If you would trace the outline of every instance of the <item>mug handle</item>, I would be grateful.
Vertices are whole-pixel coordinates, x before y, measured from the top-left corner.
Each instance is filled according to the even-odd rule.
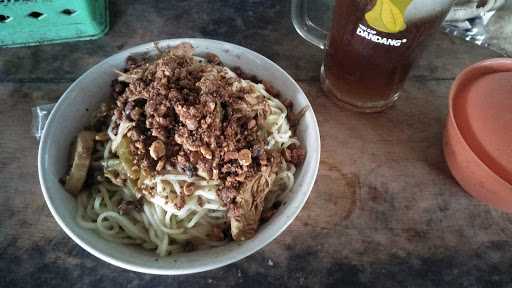
[[[308,15],[307,6],[308,0],[291,0],[291,14],[292,22],[297,32],[306,40],[324,50],[327,37],[328,33],[312,23]]]

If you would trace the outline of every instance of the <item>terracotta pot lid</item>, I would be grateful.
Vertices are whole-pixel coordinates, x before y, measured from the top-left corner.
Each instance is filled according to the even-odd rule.
[[[452,173],[465,190],[476,197],[497,207],[512,212],[512,59],[506,58],[497,58],[483,61],[467,68],[458,76],[452,87],[450,98],[450,110],[445,133],[445,154]],[[499,203],[507,200],[510,203]]]
[[[458,103],[454,107],[454,116],[459,129],[463,137],[476,155],[492,170],[506,181],[512,184],[512,71],[510,72],[502,72],[483,75],[467,87],[465,93],[461,93],[457,99]]]

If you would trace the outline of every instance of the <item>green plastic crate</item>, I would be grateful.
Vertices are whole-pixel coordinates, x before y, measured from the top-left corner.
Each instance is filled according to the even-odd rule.
[[[69,41],[93,39],[99,38],[107,32],[109,27],[108,8],[108,0],[0,0],[0,47],[10,47],[36,45]]]

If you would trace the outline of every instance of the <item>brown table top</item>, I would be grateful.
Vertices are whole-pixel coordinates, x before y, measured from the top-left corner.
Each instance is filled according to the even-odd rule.
[[[250,287],[281,286],[327,286],[440,287],[508,286],[512,279],[512,217],[478,202],[465,193],[450,175],[442,154],[442,134],[447,108],[447,95],[453,79],[465,67],[479,60],[499,56],[495,52],[437,33],[418,62],[404,88],[402,97],[395,106],[383,113],[367,115],[352,112],[334,105],[320,89],[318,77],[322,53],[298,37],[290,23],[288,1],[136,1],[129,4],[118,0],[111,2],[112,27],[109,33],[99,40],[33,47],[0,50],[0,156],[0,287],[45,285],[49,286],[110,287],[143,285],[159,287],[206,286],[224,287],[242,285]],[[311,101],[319,123],[322,141],[322,157],[319,174],[311,197],[298,217],[285,232],[265,248],[244,260],[213,271],[188,276],[164,277],[145,275],[117,268],[92,256],[68,238],[53,219],[43,200],[37,176],[37,143],[31,132],[31,106],[56,101],[62,93],[81,73],[111,54],[139,43],[177,37],[202,37],[223,40],[242,45],[263,54],[285,69],[298,81]],[[182,17],[189,12],[193,17]]]

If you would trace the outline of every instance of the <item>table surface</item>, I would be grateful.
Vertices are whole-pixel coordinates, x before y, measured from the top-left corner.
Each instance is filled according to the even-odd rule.
[[[319,84],[320,51],[302,40],[294,31],[289,18],[289,1],[254,0],[250,1],[130,1],[111,1],[111,31],[99,40],[33,47],[0,50],[0,154],[0,287],[32,286],[53,287],[133,287],[141,285],[151,287],[197,287],[204,286],[227,287],[242,285],[249,287],[346,286],[367,287],[505,287],[512,283],[512,217],[504,214],[474,200],[459,187],[450,174],[442,155],[442,132],[447,110],[447,95],[453,79],[462,68],[482,59],[499,56],[496,52],[437,33],[416,65],[404,88],[402,98],[395,106],[383,113],[368,115],[355,113],[336,106],[321,91]],[[124,270],[99,260],[74,243],[58,226],[44,203],[37,176],[37,143],[31,132],[31,107],[56,100],[79,75],[107,56],[134,45],[160,39],[181,37],[204,37],[232,42],[252,49],[271,59],[290,73],[305,90],[317,115],[322,137],[322,154],[319,174],[310,198],[301,213],[286,231],[265,248],[241,261],[213,271],[183,276],[152,276]]]

